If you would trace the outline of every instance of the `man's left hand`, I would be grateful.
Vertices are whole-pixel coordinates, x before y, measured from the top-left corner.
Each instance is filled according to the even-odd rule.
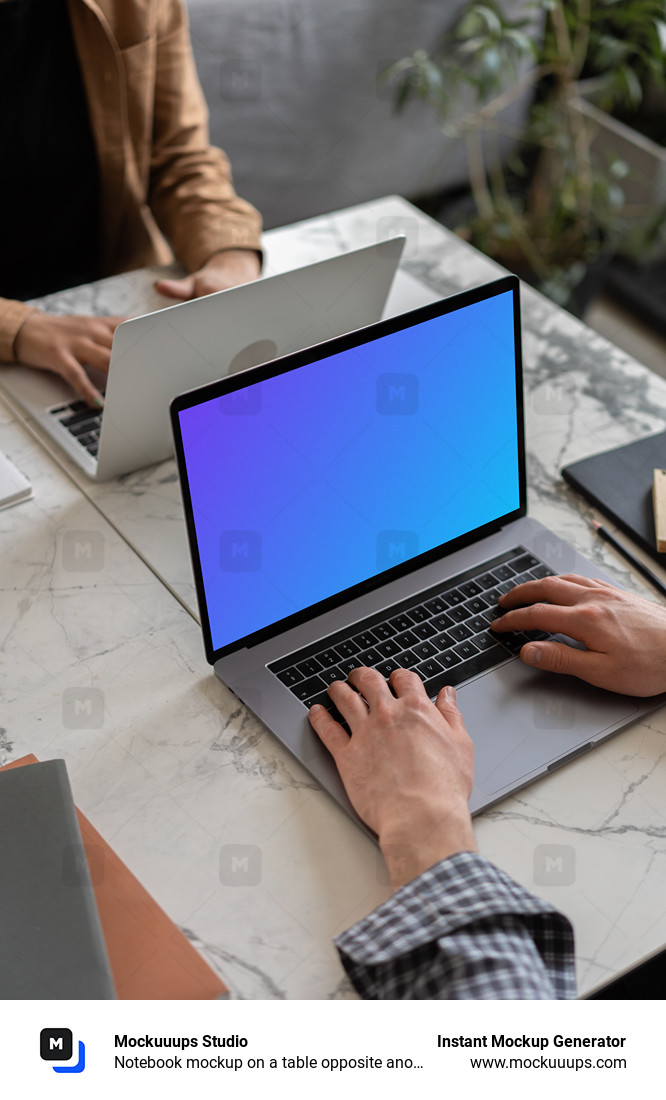
[[[155,285],[158,292],[168,297],[183,301],[201,297],[222,290],[251,281],[257,278],[260,272],[260,261],[257,252],[245,249],[230,249],[216,253],[197,271],[181,279],[157,281]]]

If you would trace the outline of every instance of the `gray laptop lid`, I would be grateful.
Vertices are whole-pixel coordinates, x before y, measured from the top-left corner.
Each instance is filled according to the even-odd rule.
[[[128,319],[116,328],[108,377],[89,371],[97,388],[107,389],[97,459],[87,452],[48,410],[73,400],[73,392],[58,376],[42,370],[8,365],[0,367],[0,387],[33,416],[89,476],[103,481],[164,460],[174,454],[169,419],[169,402],[180,392],[379,320],[382,314],[405,243],[402,236],[352,250],[312,264]]]
[[[60,759],[13,768],[0,773],[0,999],[106,999],[114,997],[111,973],[65,764]]]
[[[265,278],[123,322],[115,332],[102,426],[97,476],[102,480],[167,458],[174,453],[169,420],[169,403],[178,393],[308,346],[379,319],[404,246],[402,236],[292,271]]]

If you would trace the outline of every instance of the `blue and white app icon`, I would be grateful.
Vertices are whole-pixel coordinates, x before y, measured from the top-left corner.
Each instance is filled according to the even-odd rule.
[[[42,1059],[51,1062],[71,1062],[73,1054],[73,1035],[71,1030],[67,1028],[44,1028],[40,1033],[40,1055]],[[85,1047],[83,1042],[78,1040],[78,1059],[75,1065],[52,1065],[53,1070],[58,1073],[81,1073],[85,1067]]]

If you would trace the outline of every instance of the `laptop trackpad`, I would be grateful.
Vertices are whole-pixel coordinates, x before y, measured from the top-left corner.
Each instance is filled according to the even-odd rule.
[[[639,710],[633,699],[594,688],[572,677],[536,671],[515,660],[459,689],[459,705],[475,747],[475,787],[470,806],[474,810],[505,789],[514,787],[533,773],[546,771],[549,765],[628,720]]]

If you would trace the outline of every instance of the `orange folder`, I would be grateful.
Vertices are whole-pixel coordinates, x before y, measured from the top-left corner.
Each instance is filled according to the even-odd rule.
[[[118,999],[213,999],[227,993],[225,985],[82,813],[77,809],[78,820],[86,853]],[[4,766],[3,770],[38,762],[35,755],[27,755]]]

